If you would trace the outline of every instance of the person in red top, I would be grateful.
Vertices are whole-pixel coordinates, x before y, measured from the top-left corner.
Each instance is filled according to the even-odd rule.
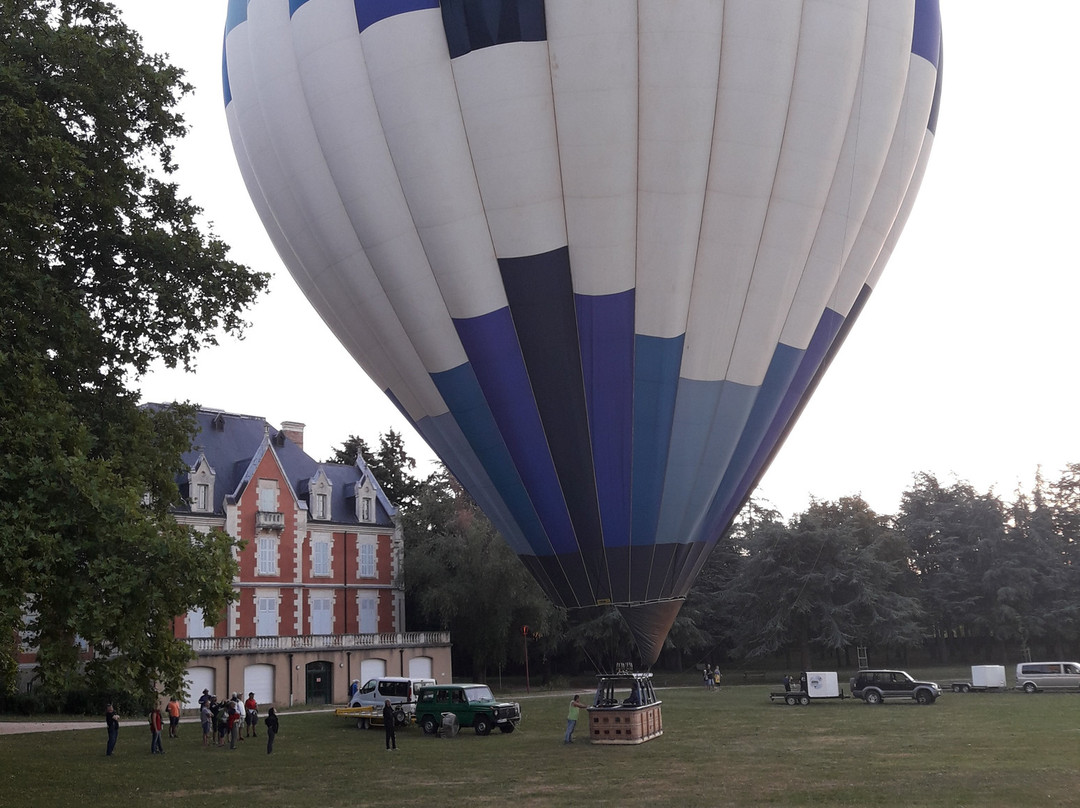
[[[161,734],[163,723],[161,712],[156,705],[149,714],[149,723],[151,734],[151,754],[165,754],[162,747]]]
[[[178,738],[178,727],[180,715],[180,703],[174,695],[170,700],[167,705],[166,711],[169,717],[169,738]]]
[[[239,736],[239,724],[240,720],[239,701],[238,700],[227,702],[228,715],[227,720],[227,728],[230,740],[229,749],[235,749]]]
[[[258,720],[258,705],[253,692],[249,692],[248,697],[244,703],[245,713],[245,738],[250,732],[250,736],[257,737],[256,727]]]

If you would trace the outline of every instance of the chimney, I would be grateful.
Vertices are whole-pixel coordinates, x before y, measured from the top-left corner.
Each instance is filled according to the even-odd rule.
[[[303,438],[305,425],[304,423],[289,421],[283,421],[281,425],[281,430],[284,435],[301,449],[303,449]]]

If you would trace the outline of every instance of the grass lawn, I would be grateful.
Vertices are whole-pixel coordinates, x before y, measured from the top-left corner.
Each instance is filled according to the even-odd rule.
[[[149,732],[141,727],[122,727],[116,755],[106,758],[104,721],[93,729],[0,737],[0,805],[20,808],[93,805],[274,806],[443,806],[453,803],[500,806],[798,806],[1013,806],[1080,804],[1080,694],[947,693],[933,706],[896,702],[874,707],[850,700],[817,702],[803,708],[768,702],[769,685],[738,685],[709,693],[687,674],[684,686],[662,688],[665,735],[636,747],[591,746],[583,719],[573,746],[561,744],[569,693],[498,694],[520,700],[524,718],[517,732],[478,737],[467,728],[456,739],[427,738],[417,727],[398,731],[399,751],[385,752],[382,729],[359,731],[351,721],[326,713],[283,713],[274,755],[268,756],[261,724],[259,738],[245,740],[237,750],[202,748],[198,726],[183,723],[179,740],[164,738],[166,756],[149,755]],[[949,677],[912,669],[912,674],[948,684]]]

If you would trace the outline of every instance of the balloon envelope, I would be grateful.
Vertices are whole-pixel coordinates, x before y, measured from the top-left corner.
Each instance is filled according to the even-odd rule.
[[[223,60],[226,111],[237,158],[255,205],[285,264],[329,327],[471,493],[553,600],[568,607],[614,604],[627,616],[646,665],[654,661],[697,571],[752,489],[872,288],[902,228],[932,145],[939,85],[940,30],[937,0],[400,0],[230,0]]]

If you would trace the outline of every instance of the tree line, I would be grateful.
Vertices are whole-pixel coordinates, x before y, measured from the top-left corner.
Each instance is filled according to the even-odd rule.
[[[929,472],[916,474],[895,515],[876,514],[858,495],[832,502],[816,501],[788,520],[752,498],[709,556],[670,634],[658,665],[679,668],[709,661],[751,665],[760,660],[782,659],[785,665],[851,667],[857,663],[856,648],[865,648],[873,664],[905,663],[912,653],[928,661],[1009,664],[1028,654],[1057,658],[1076,656],[1080,621],[1077,554],[1080,540],[1080,464],[1068,465],[1054,481],[1038,476],[1032,492],[1017,491],[1010,502],[961,480],[945,483]],[[411,468],[399,434],[383,435],[372,466],[392,501],[400,498],[406,545],[404,568],[407,613],[410,626],[452,631],[456,668],[480,678],[502,670],[521,671],[527,654],[543,674],[590,671],[634,658],[633,641],[614,609],[564,610],[552,606],[470,497],[444,469],[421,481],[402,471]]]

